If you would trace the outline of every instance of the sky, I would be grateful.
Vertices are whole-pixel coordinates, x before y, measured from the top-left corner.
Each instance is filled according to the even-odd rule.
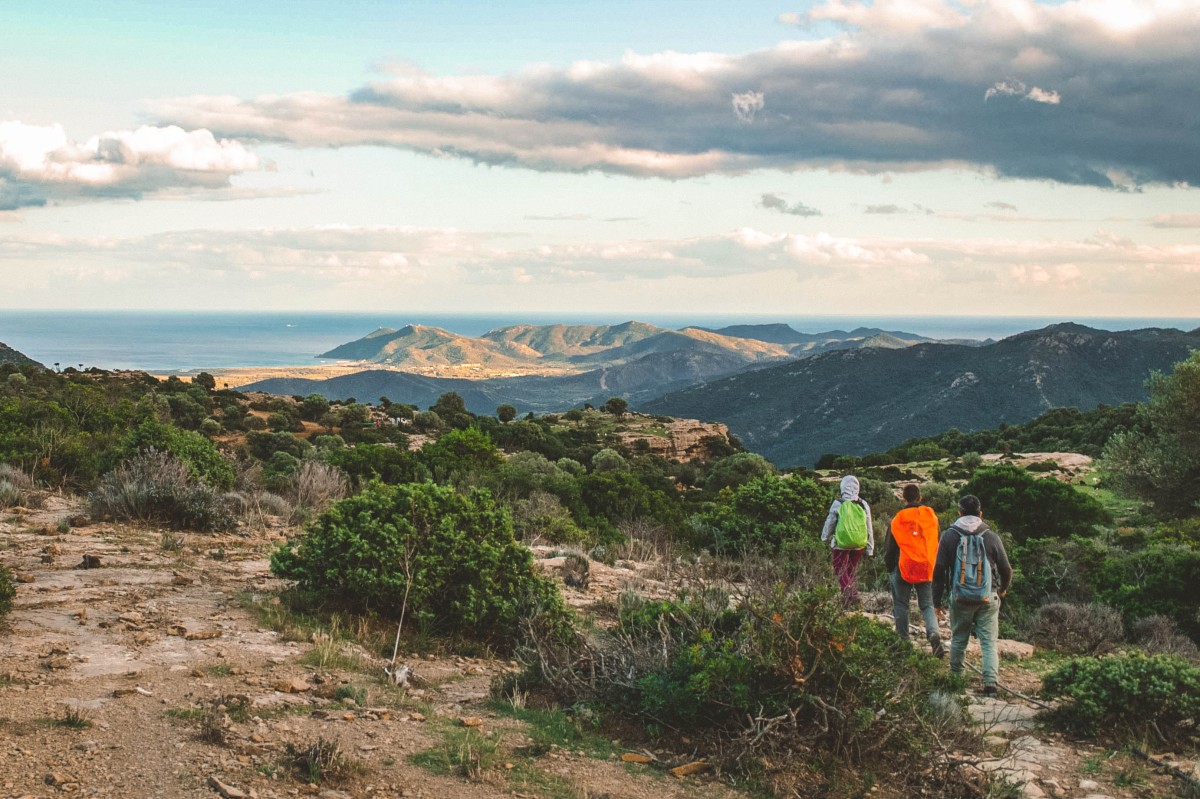
[[[488,1],[162,0],[5,0],[0,16],[0,309],[352,310],[481,313],[836,315],[1200,316],[1200,0],[819,0],[815,2],[699,0]]]

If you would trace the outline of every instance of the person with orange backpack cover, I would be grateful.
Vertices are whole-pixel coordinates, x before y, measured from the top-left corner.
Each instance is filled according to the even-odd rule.
[[[884,550],[884,562],[889,575],[896,633],[904,640],[910,640],[909,622],[911,594],[915,591],[925,627],[926,637],[936,658],[944,657],[945,651],[940,635],[933,600],[933,575],[940,537],[939,520],[933,509],[921,503],[921,494],[918,485],[910,483],[903,488],[903,496],[906,506],[893,517]]]

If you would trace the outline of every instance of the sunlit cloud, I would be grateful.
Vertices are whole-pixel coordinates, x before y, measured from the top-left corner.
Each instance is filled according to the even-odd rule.
[[[974,169],[989,174],[1113,188],[1200,183],[1200,86],[1200,4],[1176,0],[968,3],[945,0],[832,0],[779,18],[812,32],[815,25],[840,27],[834,35],[790,41],[751,53],[631,53],[616,62],[579,62],[561,68],[539,65],[509,74],[435,75],[406,64],[392,68],[378,80],[340,96],[313,92],[253,97],[183,97],[155,103],[159,119],[227,136],[308,147],[381,146],[480,163],[554,172],[600,172],[675,179],[761,170],[827,170],[882,174],[931,169]]]
[[[61,125],[38,126],[12,121],[0,123],[0,210],[42,206],[51,201],[140,196],[168,189],[227,189],[230,175],[260,169],[259,159],[238,141],[215,137],[209,130],[185,130],[177,126],[157,127],[148,126],[96,135],[83,142],[71,141]]]

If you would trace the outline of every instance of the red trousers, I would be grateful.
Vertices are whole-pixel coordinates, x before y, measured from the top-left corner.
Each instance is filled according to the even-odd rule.
[[[865,550],[845,550],[834,548],[832,552],[832,565],[838,580],[841,591],[843,605],[848,606],[856,604],[859,598],[856,582],[856,572]]]

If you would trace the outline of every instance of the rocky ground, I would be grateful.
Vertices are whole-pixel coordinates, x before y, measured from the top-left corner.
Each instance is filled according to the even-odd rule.
[[[345,643],[287,619],[271,600],[279,585],[269,574],[267,558],[275,533],[247,536],[180,535],[136,526],[86,523],[77,502],[51,496],[42,509],[0,511],[0,558],[19,578],[15,608],[0,631],[0,799],[70,795],[106,797],[396,797],[745,797],[702,771],[679,778],[668,771],[689,758],[592,735],[567,745],[533,715],[505,711],[487,698],[492,679],[515,668],[508,660],[402,652],[400,661],[414,670],[413,686],[403,691],[388,683],[380,647]],[[1178,786],[1131,757],[1063,739],[1035,727],[1032,707],[1012,695],[998,700],[976,700],[970,710],[987,731],[989,751],[977,768],[1003,774],[1030,797],[1134,797],[1179,795]],[[594,564],[587,590],[567,589],[568,600],[580,607],[601,607],[626,586],[653,593],[669,591],[670,569],[620,560],[614,568]],[[1036,690],[1036,672],[1021,650],[1005,661],[1003,683],[1023,692]],[[546,549],[544,567],[555,573],[562,561]]]

